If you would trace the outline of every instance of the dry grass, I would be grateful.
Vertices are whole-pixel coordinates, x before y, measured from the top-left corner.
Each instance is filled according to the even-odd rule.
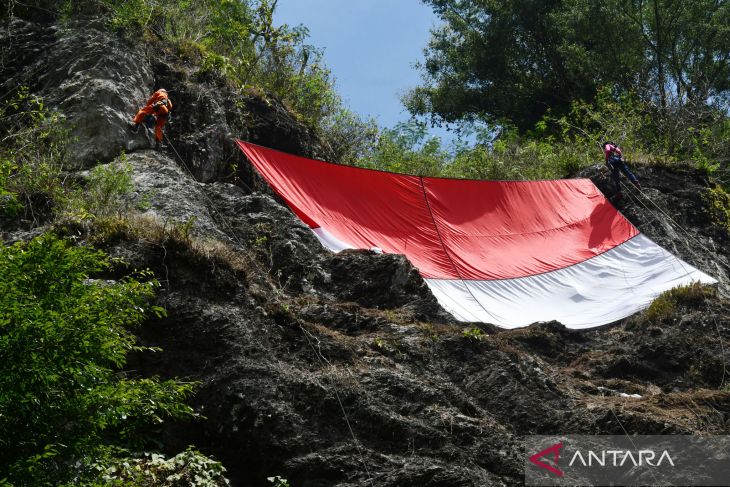
[[[115,216],[98,218],[91,220],[68,219],[58,222],[55,226],[64,233],[84,236],[91,245],[104,248],[121,241],[139,241],[168,249],[173,248],[185,249],[200,260],[223,263],[235,271],[247,272],[256,264],[248,249],[242,251],[216,239],[204,239],[195,236],[191,233],[193,221],[182,223],[130,212],[122,217]]]

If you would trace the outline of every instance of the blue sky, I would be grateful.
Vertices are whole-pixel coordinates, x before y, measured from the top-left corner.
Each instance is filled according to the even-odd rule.
[[[410,118],[400,101],[400,95],[419,84],[421,74],[412,66],[418,61],[423,60],[423,51],[430,37],[430,29],[438,24],[438,20],[430,8],[418,0],[279,0],[275,17],[276,24],[305,25],[310,30],[310,44],[324,50],[324,60],[335,76],[337,90],[352,110],[364,116],[373,116],[381,126],[391,127]],[[452,138],[443,130],[432,130],[446,141]]]

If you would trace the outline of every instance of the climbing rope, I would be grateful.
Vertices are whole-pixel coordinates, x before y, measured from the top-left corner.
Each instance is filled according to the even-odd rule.
[[[645,193],[645,192],[638,188],[636,188],[635,191],[642,197],[651,203],[663,216],[697,244],[704,250],[709,253],[713,251],[709,249],[687,229],[676,221]],[[622,182],[622,185],[626,190],[627,186]],[[645,208],[647,206],[642,204]],[[650,210],[647,208],[648,211],[652,211]],[[630,190],[634,191],[634,189]]]
[[[239,238],[217,209],[216,205],[208,195],[201,188],[196,185],[198,188],[200,193],[206,200],[209,204],[210,209],[221,218],[219,223],[227,228],[228,232],[224,231],[223,233],[232,240],[239,244],[243,250],[247,247]],[[182,166],[193,180],[197,181],[193,172],[181,156],[164,132],[163,135],[164,139],[176,155]],[[263,270],[255,260],[249,254],[243,253],[253,265],[261,270]]]
[[[372,485],[372,478],[367,465],[360,443],[357,439],[346,411],[333,377],[329,381],[342,413],[351,437],[358,453],[360,462],[362,463],[368,482]],[[302,333],[309,346],[323,369],[327,367],[334,368],[330,361],[324,357],[320,350],[314,346],[310,338],[314,338],[319,345],[319,339],[317,338],[304,328],[301,323],[297,323],[298,328]],[[166,142],[174,152],[185,170],[186,170],[192,179],[196,181],[195,177],[191,170],[167,136],[163,133]],[[244,248],[245,247],[225,219],[221,217],[221,222],[229,230],[230,234],[224,231],[223,233],[237,242]],[[221,214],[215,208],[215,204],[201,188],[199,188],[201,193],[215,213]],[[265,272],[255,260],[248,254],[244,253],[251,263],[261,271]]]
[[[707,252],[709,253],[713,252],[705,246],[684,227],[672,218],[644,192],[637,187],[635,192],[642,196],[653,204],[670,223],[670,229],[674,224],[675,232],[677,228],[683,232]],[[718,388],[723,388],[727,371],[727,364],[724,343],[720,327],[714,314],[711,317],[714,324],[721,350],[722,362],[722,376]],[[647,210],[657,222],[662,222],[656,215],[647,205],[642,202],[640,198],[634,196],[634,190],[629,188],[622,182],[621,184],[624,190],[629,194],[633,201],[637,202]],[[685,265],[682,259],[678,259],[687,274],[686,275],[692,274]],[[705,302],[705,312],[710,315],[709,305]]]
[[[621,182],[622,187],[630,196],[631,199],[643,207],[658,223],[662,223],[662,221],[667,221],[661,219],[644,203],[630,191],[629,190],[628,186]],[[688,276],[692,274],[692,270],[689,270],[682,259],[678,259],[682,267],[686,273],[685,275]],[[668,224],[669,228],[678,231],[670,224]],[[637,191],[641,192],[640,190]]]
[[[366,474],[368,482],[372,485],[372,478],[366,463],[360,444],[357,440],[337,389],[334,383],[334,379],[330,379],[330,384],[331,384],[340,408],[350,433],[359,455],[361,463],[362,463]],[[334,368],[329,360],[324,357],[319,346],[320,340],[300,325],[299,327],[322,367],[325,368],[325,363],[332,368]],[[318,347],[315,348],[309,337],[316,339]]]

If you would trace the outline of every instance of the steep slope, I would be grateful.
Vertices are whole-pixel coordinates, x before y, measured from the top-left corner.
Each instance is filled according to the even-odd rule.
[[[730,343],[730,302],[699,290],[665,300],[665,305],[611,326],[575,333],[556,323],[541,323],[518,331],[502,331],[485,324],[468,333],[440,310],[415,270],[403,257],[352,251],[334,255],[322,249],[307,228],[271,195],[233,145],[234,136],[301,155],[326,157],[315,137],[276,101],[234,92],[163,51],[128,42],[86,22],[62,27],[15,22],[1,33],[0,43],[11,47],[0,74],[3,92],[25,83],[67,114],[78,140],[71,149],[78,169],[109,162],[126,150],[136,188],[129,204],[138,214],[116,229],[71,225],[64,228],[81,242],[93,242],[122,260],[109,278],[150,267],[164,285],[158,301],[169,311],[165,319],[150,320],[139,333],[142,343],[163,347],[164,352],[134,356],[129,373],[187,378],[201,383],[193,403],[206,418],[191,424],[170,425],[160,443],[174,453],[191,443],[225,462],[234,485],[266,485],[266,476],[281,475],[297,486],[352,485],[476,486],[521,484],[525,434],[728,433],[727,414],[730,404],[725,353]],[[618,208],[659,244],[721,280],[720,292],[728,294],[728,234],[712,225],[702,198],[706,183],[696,174],[660,168],[639,168],[646,194],[690,234],[661,216],[647,201],[627,197]],[[148,93],[165,85],[177,106],[167,133],[173,146],[163,151],[149,150],[148,134],[131,134],[124,125]],[[587,173],[603,188],[606,179],[595,169]],[[239,184],[234,184],[231,163],[237,164]],[[2,238],[22,238],[20,231]]]

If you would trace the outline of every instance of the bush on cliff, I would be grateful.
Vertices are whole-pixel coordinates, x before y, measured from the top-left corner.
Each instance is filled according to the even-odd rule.
[[[101,252],[85,247],[77,247],[48,233],[29,242],[0,247],[0,410],[0,478],[18,485],[43,485],[82,480],[86,465],[124,455],[127,448],[140,449],[147,443],[155,427],[167,419],[188,417],[194,414],[184,401],[191,391],[191,385],[151,378],[129,378],[122,371],[128,351],[141,350],[132,331],[146,316],[148,310],[161,315],[164,310],[148,306],[157,285],[146,273],[112,282],[89,278],[109,266],[109,259]]]

